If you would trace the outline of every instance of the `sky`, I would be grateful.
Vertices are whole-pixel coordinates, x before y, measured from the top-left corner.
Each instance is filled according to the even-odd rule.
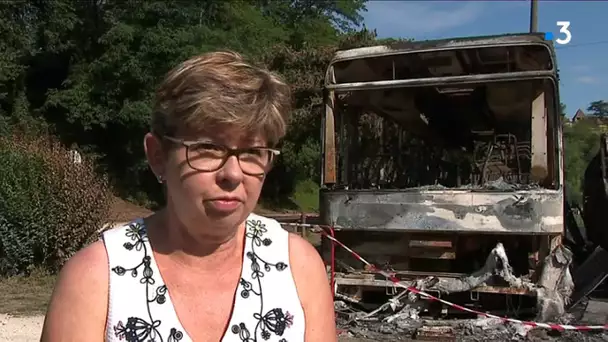
[[[384,1],[372,0],[367,3],[367,11],[364,15],[365,26],[369,29],[376,29],[379,37],[410,38],[417,40],[528,32],[530,24],[530,0],[494,1],[438,1],[434,0],[420,1]],[[598,100],[608,100],[608,20],[606,16],[608,12],[608,1],[540,1],[538,7],[538,31],[543,32],[552,32],[555,39],[564,37],[556,23],[558,21],[570,21],[571,41],[565,45],[556,45],[557,65],[560,71],[560,99],[566,106],[567,116],[572,117],[579,107],[585,112],[590,102]]]

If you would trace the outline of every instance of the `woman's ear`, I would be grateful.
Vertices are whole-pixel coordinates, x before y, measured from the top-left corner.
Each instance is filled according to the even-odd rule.
[[[155,135],[151,133],[147,133],[144,138],[144,148],[147,160],[153,172],[159,181],[164,178],[165,174],[165,160],[166,156],[164,148],[161,139]]]

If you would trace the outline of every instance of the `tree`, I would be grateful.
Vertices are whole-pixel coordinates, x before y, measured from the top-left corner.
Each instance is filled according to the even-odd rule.
[[[608,102],[603,100],[597,100],[599,101],[595,101],[591,102],[587,109],[587,110],[591,115],[600,117],[604,117],[608,116]]]
[[[560,106],[559,111],[560,117],[565,118],[566,116],[566,106],[565,104],[560,102]]]
[[[566,106],[565,104],[560,102],[559,112],[559,116],[562,124],[563,124],[566,122],[567,122],[566,110]]]
[[[282,148],[282,157],[267,178],[263,194],[268,198],[282,198],[295,191],[297,183],[311,180],[318,184],[321,158],[320,134],[323,105],[323,91],[322,87],[326,70],[337,49],[347,49],[378,44],[375,32],[364,29],[360,31],[346,33],[340,36],[336,44],[318,47],[314,49],[296,49],[284,45],[275,47],[264,56],[264,62],[269,68],[277,71],[283,75],[292,86],[295,102],[295,109],[292,114],[292,120],[287,138]]]
[[[599,147],[599,133],[595,128],[595,122],[583,120],[575,123],[571,126],[564,127],[564,170],[566,181],[565,189],[569,200],[573,202],[582,203],[582,183],[586,167],[593,158],[597,152]]]
[[[157,0],[89,1],[48,0],[50,1],[0,2],[0,28],[4,34],[0,46],[4,50],[0,60],[0,125],[17,117],[28,117],[30,121],[44,124],[67,145],[77,143],[86,154],[98,156],[101,171],[109,172],[115,186],[127,197],[162,197],[144,159],[141,138],[147,129],[155,85],[170,68],[190,56],[212,50],[233,49],[268,65],[282,73],[294,84],[296,105],[294,122],[319,123],[320,82],[333,52],[348,37],[352,37],[360,28],[365,0],[327,1],[298,0],[290,1],[257,0],[197,2],[189,1],[169,2]],[[318,148],[319,130],[302,132],[295,129],[289,132],[285,146],[293,152],[286,153],[284,161],[308,161],[305,168],[295,165],[287,168],[315,178],[319,168],[313,164],[319,157]],[[300,176],[290,179],[285,172],[288,188]],[[375,36],[364,43],[372,43]]]

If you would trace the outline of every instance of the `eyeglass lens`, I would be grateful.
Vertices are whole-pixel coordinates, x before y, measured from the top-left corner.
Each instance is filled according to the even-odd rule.
[[[192,168],[201,171],[214,171],[220,169],[230,151],[224,147],[211,144],[196,144],[188,147],[187,152],[188,162]],[[272,153],[268,149],[255,148],[240,151],[238,155],[238,161],[243,172],[249,174],[261,174],[265,173],[272,157]]]

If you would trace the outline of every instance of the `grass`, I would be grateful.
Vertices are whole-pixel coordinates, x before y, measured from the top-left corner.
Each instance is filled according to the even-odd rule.
[[[307,212],[318,212],[319,204],[319,185],[315,182],[311,180],[306,180],[297,183],[296,188],[293,195],[292,195],[291,199],[298,207],[300,211]]]
[[[9,313],[12,315],[23,315],[44,314],[49,303],[56,277],[40,271],[34,271],[30,276],[17,276],[8,278],[0,279],[0,313]]]
[[[311,213],[318,212],[319,204],[319,185],[315,182],[311,180],[305,180],[297,183],[293,194],[289,196],[282,196],[274,198],[260,198],[257,209],[261,215],[267,212],[281,213],[290,212],[302,212]]]

